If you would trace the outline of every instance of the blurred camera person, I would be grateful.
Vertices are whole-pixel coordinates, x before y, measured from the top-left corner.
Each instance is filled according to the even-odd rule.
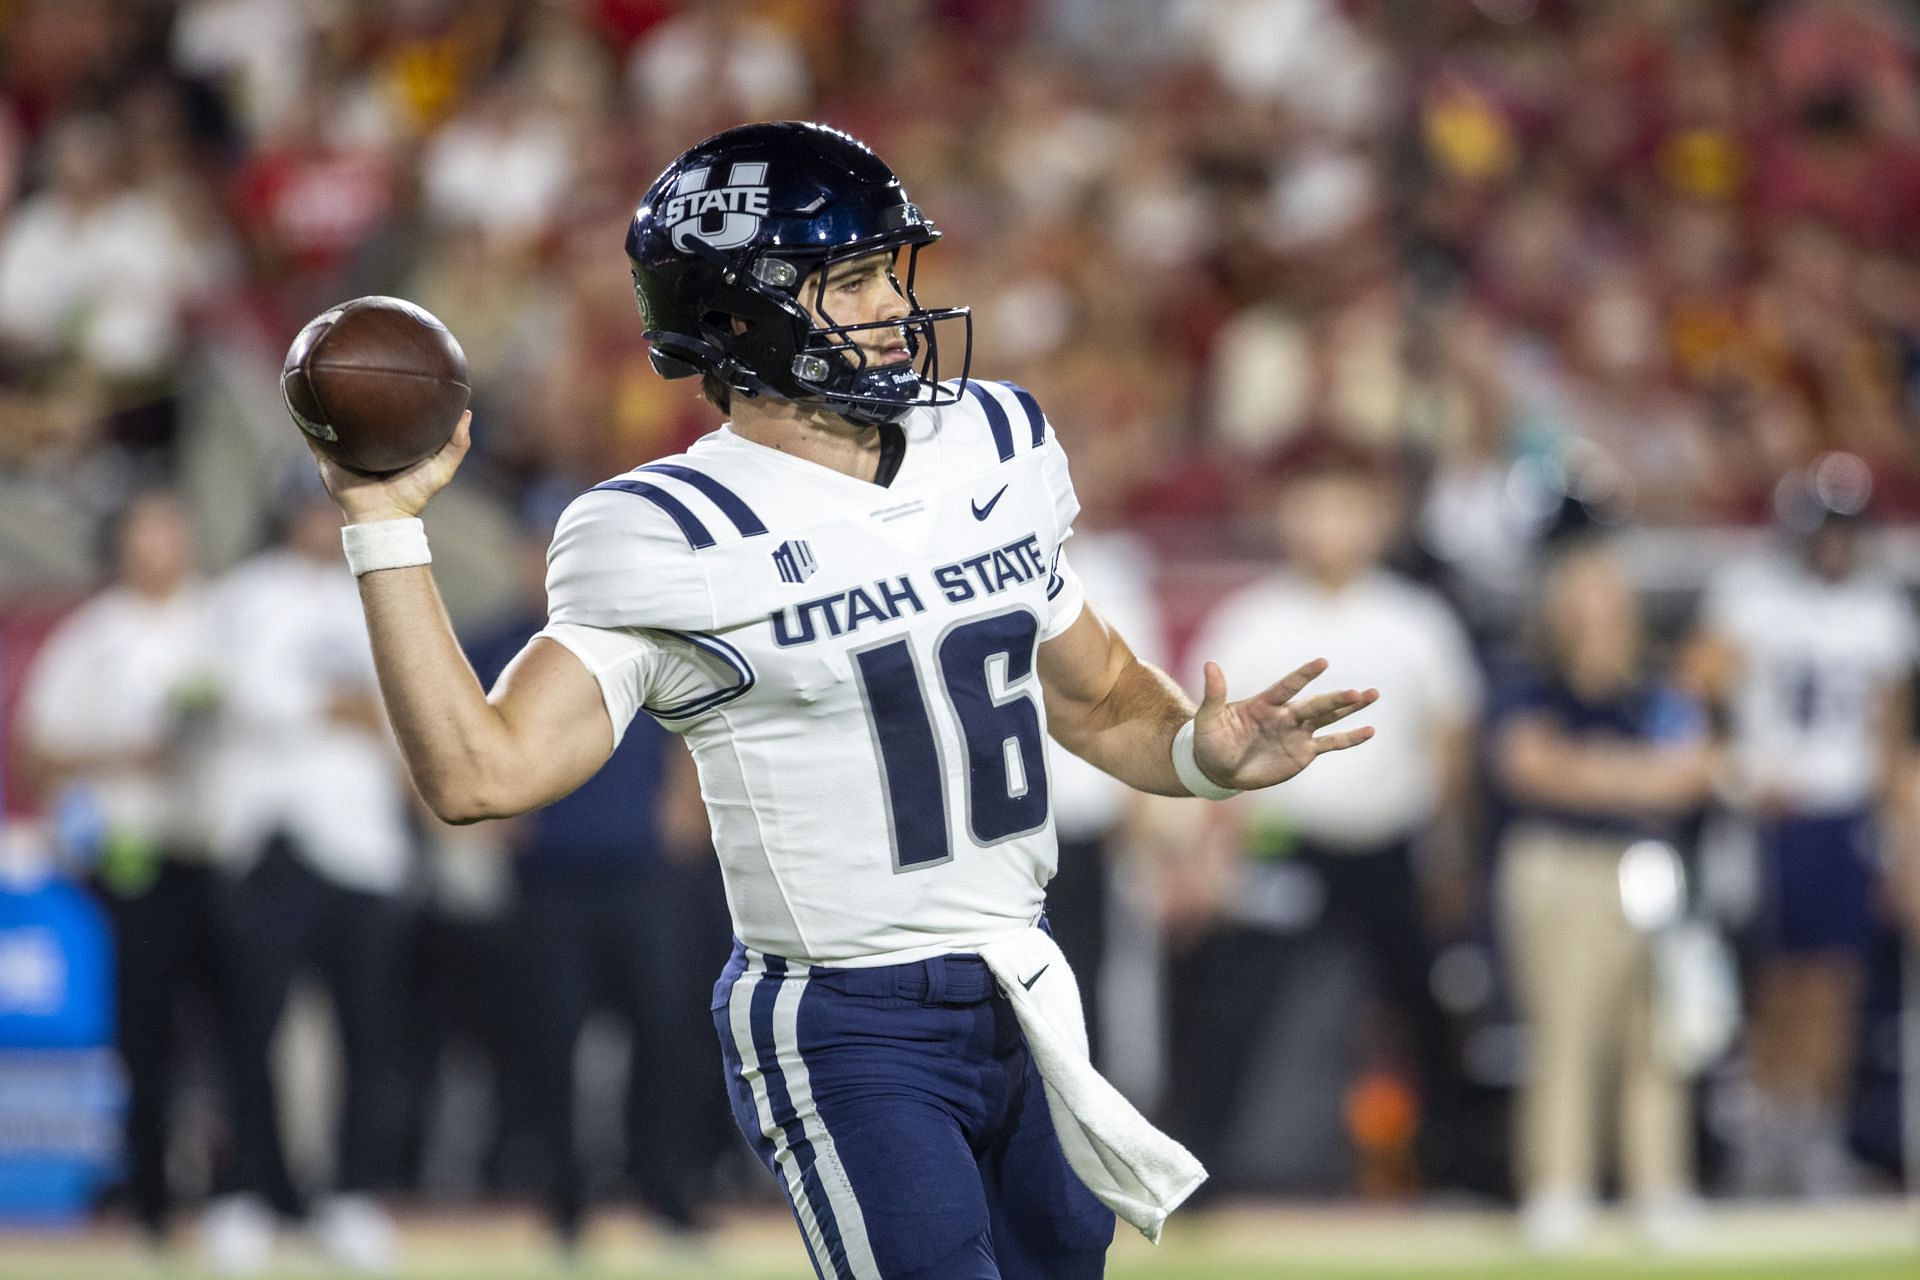
[[[158,488],[133,495],[104,530],[103,544],[112,578],[108,585],[63,620],[37,655],[23,697],[23,746],[50,809],[78,818],[97,836],[91,880],[114,925],[118,1045],[129,1088],[125,1130],[130,1208],[150,1244],[162,1243],[172,1199],[168,1179],[170,1114],[184,1055],[178,1036],[188,1016],[217,1016],[211,873],[186,794],[189,726],[195,717],[198,661],[203,651],[206,591],[194,568],[193,530],[187,513],[174,493]]]
[[[322,1245],[339,1262],[358,1271],[390,1270],[394,1248],[391,1226],[371,1194],[386,1171],[395,999],[406,922],[398,895],[410,870],[404,794],[377,695],[372,661],[352,578],[341,557],[339,515],[317,485],[303,484],[283,498],[279,544],[238,566],[215,588],[216,659],[222,695],[205,796],[216,860],[225,873],[218,904],[226,975],[231,994],[230,1067],[235,1151],[233,1189],[210,1207],[204,1226],[210,1263],[227,1274],[258,1270],[269,1262],[277,1214],[295,1216],[303,1210],[283,1153],[271,1051],[295,978],[312,973],[328,988],[342,1051],[343,1093],[331,1192],[316,1204],[311,1223]]]
[[[1395,483],[1388,461],[1368,449],[1332,440],[1312,440],[1284,461],[1272,515],[1287,565],[1227,599],[1204,624],[1191,652],[1215,655],[1230,684],[1269,681],[1284,673],[1284,653],[1336,655],[1348,679],[1380,690],[1371,758],[1328,759],[1325,768],[1288,786],[1235,800],[1228,820],[1242,827],[1241,844],[1253,860],[1238,899],[1258,902],[1262,876],[1309,884],[1314,920],[1346,930],[1362,944],[1382,998],[1403,1023],[1420,1089],[1422,1170],[1431,1184],[1461,1176],[1448,1163],[1461,1149],[1454,1138],[1465,1101],[1453,1030],[1431,991],[1433,952],[1427,903],[1464,875],[1464,829],[1484,682],[1465,630],[1441,597],[1382,565],[1394,532]],[[1272,988],[1249,974],[1247,965],[1281,966],[1287,938],[1258,921],[1248,920],[1201,945],[1239,958],[1218,961],[1220,1006],[1196,1044],[1175,1047],[1175,1060],[1192,1051],[1221,1054],[1223,1062],[1190,1078],[1219,1078],[1236,1090],[1271,1011],[1248,993]],[[1226,1110],[1188,1130],[1204,1148],[1232,1114]]]
[[[1614,552],[1584,537],[1558,552],[1547,570],[1541,598],[1537,666],[1521,675],[1497,700],[1491,746],[1492,769],[1511,816],[1499,849],[1498,899],[1515,1000],[1526,1030],[1528,1071],[1518,1099],[1517,1159],[1528,1243],[1546,1252],[1569,1248],[1583,1236],[1597,1194],[1602,1132],[1619,1134],[1623,1186],[1651,1239],[1663,1245],[1682,1245],[1692,1221],[1691,1129],[1685,1081],[1661,1051],[1656,1036],[1654,958],[1648,934],[1627,898],[1623,868],[1703,804],[1711,784],[1714,758],[1703,711],[1681,691],[1649,673],[1640,604]],[[1676,867],[1670,844],[1652,845]]]
[[[1854,1167],[1845,1146],[1843,1114],[1853,1067],[1865,953],[1871,930],[1885,807],[1901,796],[1910,716],[1910,672],[1919,650],[1912,607],[1896,582],[1871,565],[1862,533],[1872,488],[1867,466],[1849,454],[1827,454],[1781,483],[1775,507],[1790,549],[1727,568],[1708,588],[1689,662],[1691,676],[1727,713],[1731,745],[1730,801],[1751,823],[1758,859],[1752,921],[1756,950],[1748,1057],[1752,1107],[1735,1149],[1735,1184],[1746,1194],[1832,1195],[1851,1189]]]

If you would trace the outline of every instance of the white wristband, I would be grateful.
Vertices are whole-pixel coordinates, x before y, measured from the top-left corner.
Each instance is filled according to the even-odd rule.
[[[356,578],[373,571],[430,564],[432,558],[422,521],[416,517],[346,525],[342,529],[342,542],[348,564]]]
[[[1195,721],[1189,720],[1178,730],[1173,739],[1171,753],[1173,766],[1181,783],[1193,796],[1214,801],[1224,800],[1239,794],[1237,789],[1222,786],[1209,779],[1197,763],[1194,749]]]

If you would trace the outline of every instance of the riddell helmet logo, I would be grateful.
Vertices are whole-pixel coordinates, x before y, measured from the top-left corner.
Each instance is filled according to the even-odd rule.
[[[690,251],[689,238],[696,238],[719,250],[740,248],[752,240],[768,210],[769,193],[765,183],[768,164],[739,162],[730,167],[725,186],[709,188],[711,166],[689,169],[679,177],[663,212],[675,247],[683,252]]]

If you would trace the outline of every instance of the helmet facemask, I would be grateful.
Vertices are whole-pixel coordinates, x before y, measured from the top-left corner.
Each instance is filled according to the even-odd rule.
[[[931,238],[892,244],[858,244],[837,249],[810,262],[808,271],[787,257],[761,257],[749,272],[760,285],[780,290],[790,302],[783,308],[804,324],[788,364],[790,385],[772,384],[769,390],[799,403],[818,403],[851,420],[872,425],[896,421],[914,406],[938,407],[958,403],[971,362],[971,313],[969,308],[928,308],[919,303],[915,289],[918,253]],[[834,265],[890,250],[895,260],[887,267],[887,280],[909,307],[906,315],[895,319],[845,323],[833,316],[827,300],[827,281]],[[938,325],[958,322],[964,333],[958,383],[943,386]],[[859,339],[882,331],[899,334],[907,347],[908,359],[894,364],[877,365]],[[904,284],[896,272],[900,251],[908,258]],[[803,308],[797,299],[804,293],[808,304]]]

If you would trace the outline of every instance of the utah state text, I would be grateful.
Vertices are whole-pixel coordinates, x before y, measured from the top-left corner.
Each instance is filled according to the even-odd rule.
[[[805,645],[822,638],[854,633],[867,623],[878,623],[925,612],[927,607],[911,575],[902,575],[792,605],[770,615],[776,644],[784,648]],[[1036,534],[1030,534],[998,548],[932,569],[933,584],[948,603],[957,604],[1046,577],[1049,570]]]

